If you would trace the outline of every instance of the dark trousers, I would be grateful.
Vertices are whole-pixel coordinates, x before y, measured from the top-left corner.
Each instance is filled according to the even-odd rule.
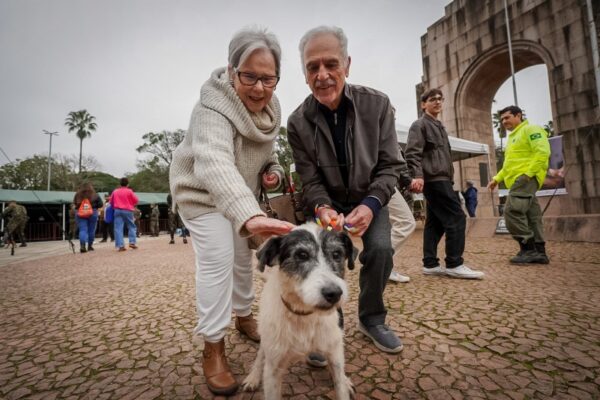
[[[426,268],[438,267],[439,261],[437,254],[437,248],[442,236],[446,234],[446,256],[445,261],[447,269],[463,265],[463,255],[465,244],[465,236],[466,218],[457,195],[450,181],[435,181],[425,183],[423,192],[426,200],[426,219],[423,240],[423,250],[424,254],[423,263]]]
[[[102,222],[102,240],[106,241],[109,235],[110,235],[111,241],[114,241],[114,228],[113,223],[110,223]]]
[[[380,325],[385,323],[387,312],[383,299],[383,293],[393,267],[393,249],[391,243],[391,225],[389,219],[389,212],[387,206],[380,210],[379,214],[372,220],[368,229],[362,237],[363,250],[359,256],[359,260],[362,265],[359,275],[359,282],[360,290],[358,302],[358,309],[359,319],[363,325],[368,326]],[[335,208],[346,215],[351,211],[353,207],[339,207],[334,203]]]

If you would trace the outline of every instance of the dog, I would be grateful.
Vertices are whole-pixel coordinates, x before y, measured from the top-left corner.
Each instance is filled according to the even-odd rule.
[[[338,325],[338,308],[347,300],[348,290],[344,279],[346,263],[349,270],[354,268],[354,248],[348,233],[325,230],[313,222],[295,228],[285,236],[270,238],[257,253],[259,271],[264,272],[267,265],[273,269],[267,275],[260,302],[259,329],[261,340],[256,361],[242,386],[245,391],[255,391],[259,386],[262,378],[265,400],[281,399],[281,386],[283,375],[291,364],[305,359],[310,352],[318,352],[326,357],[338,400],[347,400],[355,395],[354,385],[345,374],[344,367],[343,332]]]

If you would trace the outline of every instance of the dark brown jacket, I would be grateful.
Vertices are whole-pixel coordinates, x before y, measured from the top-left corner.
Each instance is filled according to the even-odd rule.
[[[303,186],[303,201],[311,212],[317,204],[332,204],[332,200],[345,205],[358,205],[366,196],[374,196],[385,206],[394,192],[403,161],[399,158],[393,112],[388,97],[382,93],[370,88],[355,85],[345,84],[344,94],[349,101],[346,125],[346,142],[347,160],[349,175],[348,188],[345,187],[340,171],[330,130],[323,115],[318,109],[318,101],[311,95],[292,113],[288,120],[288,136],[297,170],[301,178]]]
[[[408,165],[409,171],[413,178],[423,178],[425,182],[446,180],[453,181],[454,171],[451,154],[451,150],[447,132],[441,122],[423,112],[423,116],[414,122],[409,129],[407,144],[405,151],[406,160]]]

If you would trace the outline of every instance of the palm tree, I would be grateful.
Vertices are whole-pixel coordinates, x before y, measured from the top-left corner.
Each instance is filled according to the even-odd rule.
[[[79,168],[79,173],[81,173],[82,163],[82,144],[84,139],[91,136],[91,132],[95,131],[97,127],[95,120],[95,117],[88,113],[86,109],[76,111],[71,111],[65,121],[65,125],[68,127],[68,131],[71,132],[75,131],[76,136],[80,139]]]

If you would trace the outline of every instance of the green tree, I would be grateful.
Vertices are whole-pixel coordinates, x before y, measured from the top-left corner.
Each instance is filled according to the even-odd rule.
[[[173,153],[177,147],[184,139],[186,131],[180,129],[173,131],[164,130],[158,133],[150,132],[143,135],[144,143],[135,149],[138,153],[150,156],[138,161],[137,166],[138,172],[129,175],[130,185],[134,190],[142,192],[169,192],[169,170],[173,157]]]
[[[553,127],[553,122],[554,121],[550,120],[544,125],[544,129],[548,132],[549,136],[550,137],[554,136],[555,133]]]
[[[91,137],[91,133],[95,131],[97,127],[95,120],[95,117],[90,114],[85,109],[77,111],[71,111],[65,121],[65,124],[68,128],[68,132],[74,132],[80,141],[79,162],[79,173],[81,173],[82,167],[82,148],[83,140],[88,137]]]
[[[130,188],[138,192],[156,192],[165,193],[169,192],[169,170],[166,166],[152,160],[142,163],[138,163],[138,172],[128,175]]]
[[[288,140],[287,129],[284,127],[280,127],[280,131],[275,143],[275,150],[277,154],[279,164],[283,167],[287,174],[289,172],[290,165],[293,163],[292,151]]]
[[[13,162],[4,165],[0,167],[0,187],[5,189],[24,190],[46,190],[47,186],[47,173],[48,157],[40,155],[36,155],[22,160],[18,159]],[[60,174],[63,168],[55,159],[50,160],[52,165],[51,190],[63,190],[62,183],[56,179]]]
[[[146,153],[152,156],[149,160],[145,161],[145,163],[151,162],[156,164],[165,166],[169,168],[172,161],[172,155],[176,148],[184,139],[186,132],[181,129],[173,131],[168,131],[164,130],[158,133],[151,132],[144,134],[142,138],[145,142],[135,150],[139,153]]]

